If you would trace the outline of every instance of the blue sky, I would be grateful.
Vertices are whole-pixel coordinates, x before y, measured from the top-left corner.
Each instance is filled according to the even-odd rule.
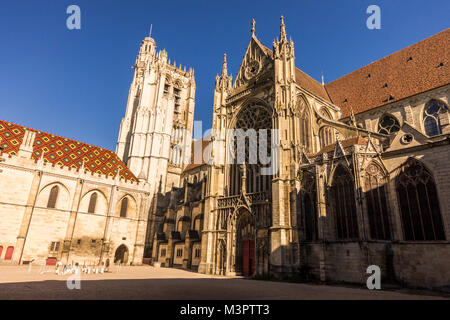
[[[296,66],[319,81],[323,72],[328,82],[445,29],[449,27],[448,18],[450,4],[449,0],[364,0],[212,1],[156,1],[56,0],[24,1],[1,1],[0,8],[0,119],[114,150],[121,119],[124,113],[135,60],[141,40],[148,34],[149,26],[153,24],[153,35],[159,49],[166,49],[171,60],[194,68],[197,83],[195,119],[202,120],[204,130],[211,125],[214,78],[221,69],[223,53],[227,53],[229,70],[236,75],[250,38],[250,20],[256,18],[256,36],[271,49],[272,40],[279,34],[280,15],[284,15],[288,35],[295,41]],[[76,3],[81,9],[81,30],[67,30],[66,25],[66,7]],[[381,7],[381,30],[369,30],[366,26],[366,9],[371,3]]]

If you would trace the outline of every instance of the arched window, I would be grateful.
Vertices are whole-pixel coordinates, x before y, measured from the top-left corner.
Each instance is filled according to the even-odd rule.
[[[128,198],[126,197],[124,197],[121,202],[120,217],[125,217],[127,216],[128,202]]]
[[[425,107],[423,115],[424,126],[426,135],[430,136],[434,136],[442,133],[442,128],[440,118],[440,114],[447,112],[447,108],[441,101],[431,100]]]
[[[97,194],[95,191],[91,196],[90,198],[88,210],[88,213],[95,213],[96,204],[97,200]]]
[[[304,220],[305,240],[309,241],[316,240],[318,235],[318,228],[315,201],[315,182],[314,178],[312,174],[308,172],[304,172],[302,179],[302,205],[304,213]]]
[[[196,219],[195,217],[194,224],[194,230],[200,232],[202,227],[202,221],[203,221],[202,217],[197,217]]]
[[[398,120],[394,117],[390,115],[384,115],[380,120],[378,126],[378,132],[380,133],[389,135],[397,132],[400,130],[400,126]]]
[[[333,144],[335,141],[335,129],[330,126],[324,126],[326,127],[322,127],[319,132],[319,140],[320,138],[321,147],[324,147]]]
[[[373,163],[370,163],[365,172],[365,191],[369,222],[370,231],[370,235],[372,239],[390,240],[391,236],[385,187],[386,180],[379,166]]]
[[[332,118],[331,115],[328,110],[324,107],[322,107],[319,112],[320,112],[320,115],[327,119],[331,119]]]
[[[176,232],[177,231],[178,232],[182,232],[183,222],[183,221],[184,220],[180,219],[177,224]]]
[[[48,198],[47,208],[56,208],[56,203],[59,191],[59,187],[57,186],[53,186],[50,191],[49,200]]]
[[[246,168],[247,180],[247,191],[256,189],[256,176],[248,174],[251,172],[258,172],[269,169],[267,163],[262,161],[260,148],[266,148],[267,152],[265,156],[270,157],[272,153],[271,146],[271,130],[261,130],[263,129],[272,129],[272,117],[271,110],[256,102],[247,105],[239,112],[236,122],[235,129],[243,129],[241,130],[236,130],[236,134],[230,142],[232,145],[231,164],[229,167],[229,181],[228,186],[230,195],[235,195],[240,193],[242,189],[242,180],[244,172],[244,168]],[[272,175],[263,175],[264,183],[259,183],[261,191],[270,190]],[[264,134],[267,142],[260,145],[261,140],[259,134]],[[252,163],[255,159],[257,163]],[[245,166],[241,163],[245,161]],[[242,151],[246,152],[241,154]]]
[[[310,113],[306,105],[303,111],[300,115],[300,140],[302,145],[305,148],[306,152],[311,152],[312,147],[311,138],[310,114]]]
[[[430,172],[417,160],[411,158],[400,168],[400,172],[397,178],[397,191],[401,214],[403,225],[404,236],[405,240],[445,240],[445,234],[440,209],[436,186],[433,178]]]
[[[357,239],[359,236],[354,193],[354,183],[350,174],[346,169],[339,165],[336,169],[334,175],[331,189],[331,193],[335,210],[335,215],[336,235],[337,239]]]

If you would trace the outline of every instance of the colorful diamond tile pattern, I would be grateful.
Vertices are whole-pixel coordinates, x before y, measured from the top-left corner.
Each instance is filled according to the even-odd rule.
[[[96,174],[115,176],[117,171],[120,171],[120,177],[126,180],[137,181],[137,179],[115,153],[109,150],[76,141],[18,125],[16,124],[0,120],[0,145],[4,154],[16,155],[22,142],[26,130],[37,132],[33,147],[33,151],[32,158],[39,159],[44,152],[44,161],[60,166],[65,166],[77,169],[81,168],[84,159],[84,166],[85,170]]]

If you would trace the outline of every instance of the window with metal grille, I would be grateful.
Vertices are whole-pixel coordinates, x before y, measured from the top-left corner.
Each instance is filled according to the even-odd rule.
[[[365,172],[365,196],[367,207],[369,221],[370,235],[372,239],[386,240],[391,239],[390,225],[389,221],[385,187],[386,183],[386,179],[382,172],[381,168],[376,163],[370,163]]]
[[[424,126],[426,135],[431,136],[442,134],[442,126],[440,118],[440,115],[448,112],[447,107],[441,101],[431,100],[425,107],[423,115]]]
[[[126,197],[122,199],[120,213],[120,217],[125,217],[127,216],[128,202],[128,198]]]
[[[176,254],[177,257],[182,257],[183,253],[183,249],[177,249]]]
[[[421,241],[422,240],[445,240],[445,235],[436,186],[432,175],[424,165],[416,159],[411,158],[400,168],[400,172],[397,178],[397,191],[401,214],[404,236],[405,240]]]
[[[166,249],[161,249],[161,254],[160,255],[161,257],[165,257],[166,255]]]
[[[380,120],[378,126],[378,132],[380,133],[389,135],[397,132],[400,130],[400,126],[398,120],[394,117],[390,115],[384,115]]]
[[[91,196],[90,198],[88,210],[88,213],[94,213],[95,211],[97,199],[97,194],[95,191]]]
[[[53,186],[50,191],[49,200],[48,198],[47,208],[54,208],[56,207],[56,203],[59,191],[59,187],[57,186]]]
[[[201,250],[202,249],[199,248],[195,249],[195,258],[200,258]]]
[[[354,183],[349,171],[342,166],[340,164],[336,169],[334,175],[331,190],[330,189],[333,200],[335,215],[336,239],[357,239],[359,236],[354,189]]]

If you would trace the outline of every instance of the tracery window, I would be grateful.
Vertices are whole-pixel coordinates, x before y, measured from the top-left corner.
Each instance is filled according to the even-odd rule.
[[[318,226],[316,208],[315,202],[316,198],[315,185],[315,180],[312,173],[304,171],[302,178],[302,193],[301,198],[304,215],[304,222],[305,240],[310,241],[318,239]]]
[[[323,117],[327,119],[331,119],[331,116],[328,110],[324,107],[322,107],[319,112],[320,112],[320,113]]]
[[[308,109],[305,104],[305,106],[302,113],[301,111],[300,118],[300,125],[301,131],[300,140],[301,144],[305,147],[306,152],[311,152],[312,150],[311,135],[312,137],[311,130],[311,123],[310,125],[311,117]]]
[[[331,190],[335,212],[336,239],[356,239],[359,237],[355,198],[354,189],[354,183],[350,174],[343,166],[339,165],[336,169],[334,175]]]
[[[411,158],[400,168],[400,173],[397,178],[397,191],[401,214],[404,236],[405,240],[445,240],[445,235],[436,186],[432,175],[419,160]]]
[[[243,129],[242,134],[250,133],[249,129],[253,129],[256,134],[255,139],[245,137],[245,168],[236,161],[236,157],[238,149],[238,136],[234,137],[233,155],[235,163],[230,166],[230,186],[229,184],[230,195],[235,195],[240,193],[242,187],[241,182],[243,177],[244,169],[246,176],[246,189],[247,193],[270,190],[271,179],[272,175],[260,175],[261,167],[268,167],[269,165],[261,163],[259,147],[261,130],[267,129],[265,132],[267,140],[267,151],[266,156],[271,157],[271,138],[272,116],[269,109],[255,102],[248,105],[243,108],[238,117],[235,127],[237,129]],[[254,143],[249,143],[252,139]],[[251,161],[256,160],[256,164]],[[243,141],[241,136],[241,141]]]
[[[384,115],[380,120],[378,126],[378,132],[380,133],[389,135],[397,132],[400,130],[400,126],[398,120],[394,117],[390,115]]]
[[[56,208],[56,203],[59,191],[59,187],[57,186],[53,186],[51,189],[47,205],[47,208]]]
[[[430,136],[434,136],[442,133],[442,127],[440,117],[440,115],[445,113],[448,111],[446,106],[441,101],[431,100],[425,107],[423,115],[423,119],[425,131],[426,135]]]
[[[97,200],[97,192],[94,192],[90,197],[90,199],[88,209],[88,213],[95,213],[96,204]]]
[[[321,145],[321,147],[324,147],[333,144],[335,141],[335,129],[330,126],[325,126],[321,128],[319,132],[319,137]]]
[[[120,217],[125,217],[127,216],[128,202],[128,198],[126,197],[124,197],[121,202]]]
[[[368,213],[370,233],[371,238],[374,239],[387,240],[391,238],[390,226],[388,214],[388,209],[386,195],[386,179],[380,167],[374,163],[370,163],[365,172],[365,187],[366,201]]]

